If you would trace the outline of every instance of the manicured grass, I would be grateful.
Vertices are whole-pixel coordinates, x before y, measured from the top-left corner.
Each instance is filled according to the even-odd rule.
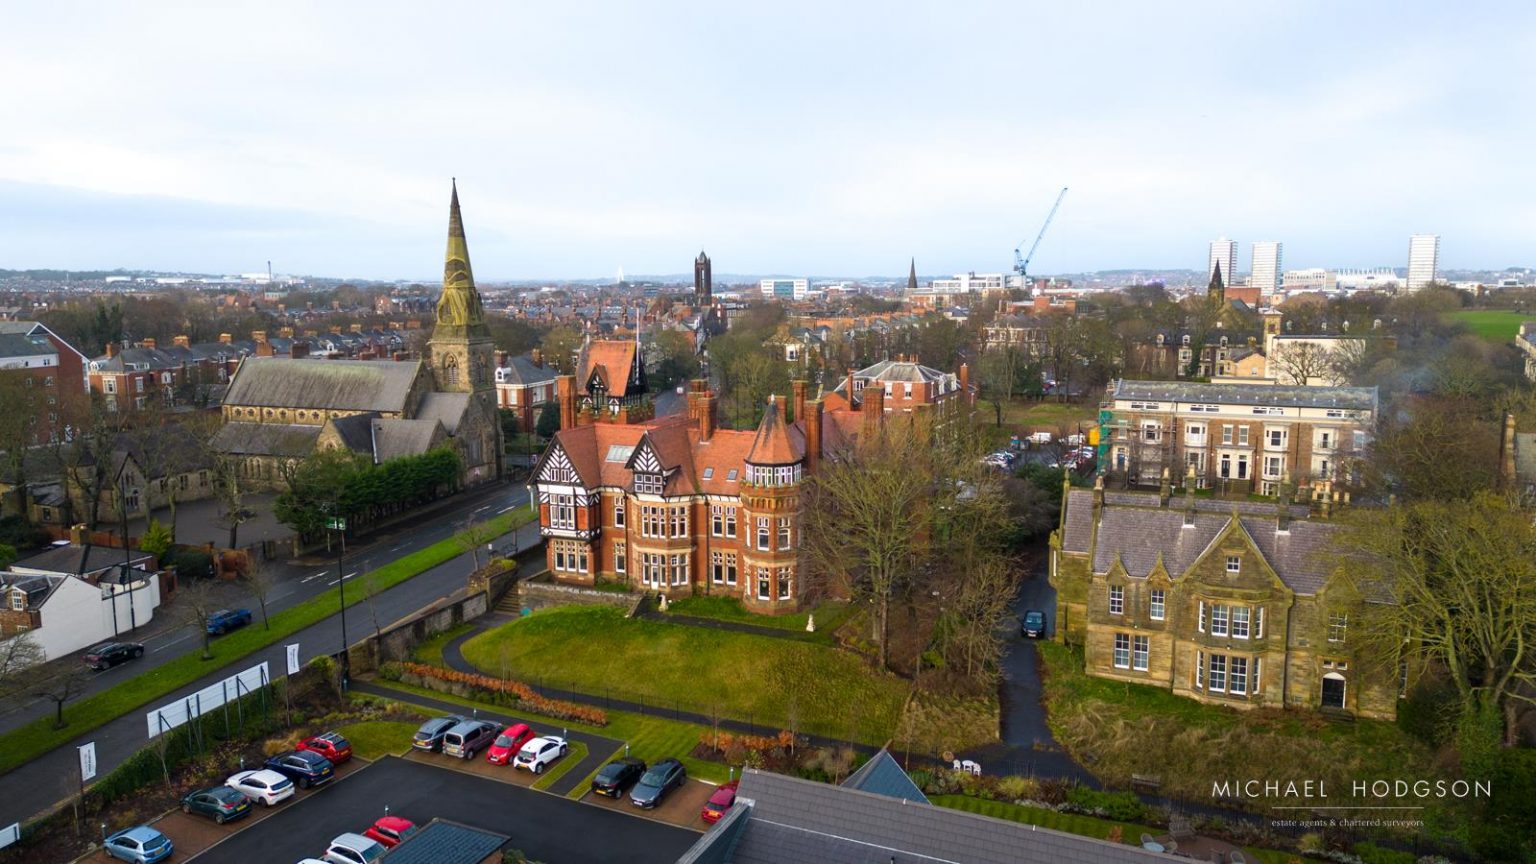
[[[429,637],[418,644],[412,651],[412,657],[417,662],[440,666],[444,666],[443,653],[444,646],[455,638],[474,628],[474,623],[465,622]]]
[[[587,756],[588,752],[586,745],[578,741],[569,741],[568,746],[568,753],[555,766],[533,783],[533,789],[546,790],[583,760]]]
[[[345,737],[352,744],[354,755],[365,759],[374,760],[387,755],[399,755],[409,750],[418,724],[400,721],[366,721],[337,727],[335,731]]]
[[[1523,312],[1504,310],[1462,310],[1449,314],[1453,320],[1466,324],[1470,331],[1482,339],[1501,344],[1512,342],[1518,332],[1520,324],[1527,320],[1536,320],[1536,315]]]
[[[789,728],[791,711],[797,713],[796,731],[876,745],[891,739],[908,687],[900,678],[872,671],[855,655],[828,647],[777,638],[623,617],[620,611],[605,607],[566,607],[543,610],[470,639],[462,648],[466,659],[487,674],[505,674],[534,685],[672,706],[707,716],[712,714],[778,728]]]
[[[1280,781],[1324,780],[1330,791],[1350,789],[1350,781],[1361,777],[1437,775],[1432,752],[1393,723],[1360,718],[1350,723],[1331,722],[1315,711],[1264,709],[1246,711],[1194,701],[1159,687],[1122,683],[1086,675],[1081,652],[1054,642],[1041,642],[1038,647],[1045,669],[1044,691],[1052,733],[1078,760],[1090,755],[1093,772],[1109,783],[1128,786],[1133,774],[1159,776],[1165,793],[1194,800],[1208,800],[1214,781],[1231,777],[1257,776]]]
[[[668,614],[672,614],[744,623],[762,627],[784,630],[807,640],[832,644],[834,632],[846,621],[853,611],[851,604],[843,601],[827,600],[807,611],[785,615],[762,615],[747,610],[738,598],[722,596],[698,596],[669,603]],[[807,622],[813,616],[816,628],[814,633],[806,631]]]
[[[699,742],[707,727],[695,724],[628,712],[608,710],[608,726],[598,727],[556,719],[549,719],[547,729],[571,729],[618,740],[629,745],[631,754],[651,764],[665,758],[674,757],[682,761],[690,776],[723,783],[728,776],[727,765],[687,756]],[[517,707],[497,706],[396,682],[374,681],[376,686],[401,693],[401,701],[416,707],[409,697],[415,695],[499,714],[536,718],[540,716]],[[625,755],[621,746],[616,749],[611,758]],[[589,775],[578,788],[584,792],[590,780]]]
[[[1123,843],[1135,844],[1143,833],[1155,836],[1167,833],[1164,829],[1103,819],[1079,814],[1061,813],[1050,809],[1025,806],[956,794],[931,796],[930,800],[935,805],[977,814],[1100,839],[1107,839],[1111,830],[1117,826],[1121,829]],[[1270,864],[1287,864],[1295,855],[1272,850],[1244,847],[1248,858]]]
[[[197,649],[166,664],[66,706],[64,729],[53,729],[53,716],[38,720],[0,736],[0,773],[10,770],[124,714],[168,694],[292,634],[336,614],[340,609],[335,593],[327,592],[270,616],[270,630],[254,624],[212,641],[213,660],[204,661]],[[387,589],[464,553],[458,539],[448,538],[374,570],[370,578],[377,591]],[[485,520],[500,534],[532,520],[536,514],[531,510],[517,510]],[[356,591],[346,605],[351,606],[367,599]]]

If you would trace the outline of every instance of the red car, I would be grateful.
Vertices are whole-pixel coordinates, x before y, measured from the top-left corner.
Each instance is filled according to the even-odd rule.
[[[352,748],[349,741],[339,734],[332,732],[328,732],[302,741],[297,745],[297,750],[313,752],[327,759],[334,765],[339,765],[349,760],[352,755]]]
[[[487,751],[487,761],[493,764],[508,765],[525,743],[536,737],[535,733],[528,725],[519,723],[508,727],[501,732]]]
[[[736,792],[739,781],[735,780],[717,787],[699,814],[705,823],[713,824],[723,817],[728,810],[732,807],[736,798]]]
[[[364,832],[365,836],[379,843],[387,848],[392,848],[407,839],[418,830],[414,824],[408,820],[393,816],[385,816],[380,818]]]

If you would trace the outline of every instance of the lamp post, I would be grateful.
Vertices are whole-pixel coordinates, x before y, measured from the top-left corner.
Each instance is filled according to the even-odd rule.
[[[350,662],[349,643],[347,637],[345,612],[346,608],[344,585],[346,576],[344,568],[345,532],[347,526],[346,519],[342,517],[331,517],[327,523],[328,529],[337,531],[338,590],[340,609],[341,643],[342,647],[341,658],[341,688],[344,693],[349,689],[350,677]]]
[[[121,532],[124,549],[123,575],[118,587],[122,587],[123,582],[127,580],[129,601],[130,625],[130,632],[136,629],[136,617],[134,608],[132,583],[131,578],[131,551],[129,547],[128,528],[128,520],[126,500],[126,470],[119,474],[119,497],[121,520]],[[116,631],[116,621],[117,591],[113,590],[114,631]],[[146,531],[148,526],[148,521],[146,521]]]

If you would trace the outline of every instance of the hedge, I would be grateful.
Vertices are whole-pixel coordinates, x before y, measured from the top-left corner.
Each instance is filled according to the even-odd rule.
[[[381,677],[431,689],[499,704],[525,706],[527,711],[556,719],[572,721],[600,727],[608,725],[607,713],[600,709],[572,702],[546,698],[524,682],[409,662],[385,663],[380,672]]]

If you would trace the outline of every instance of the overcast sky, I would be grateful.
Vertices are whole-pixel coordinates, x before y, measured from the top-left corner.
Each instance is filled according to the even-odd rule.
[[[1243,271],[1254,239],[1283,240],[1286,266],[1405,266],[1410,233],[1442,234],[1442,268],[1536,265],[1536,4],[1416,2],[1123,3],[815,2],[734,3],[424,2],[80,3],[10,3],[0,74],[0,267],[148,268],[237,273],[264,269],[335,276],[429,278],[440,274],[450,176],[458,176],[475,271],[481,280],[685,272],[703,247],[719,272],[818,275],[904,274],[911,255],[922,273],[1007,270],[1015,245],[1032,240],[1060,186],[1072,187],[1030,270],[1038,274],[1116,267],[1205,267],[1207,242],[1222,234],[1240,240]]]

